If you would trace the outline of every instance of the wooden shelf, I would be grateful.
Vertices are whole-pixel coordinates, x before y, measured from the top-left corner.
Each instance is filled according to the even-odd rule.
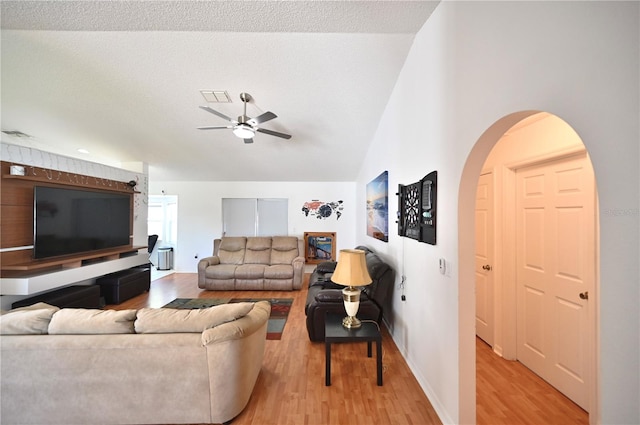
[[[2,265],[1,269],[2,277],[13,277],[25,274],[31,272],[37,272],[54,269],[64,269],[81,267],[85,265],[114,260],[131,255],[137,254],[138,250],[148,248],[145,246],[134,246],[108,250],[98,251],[93,253],[63,258],[34,260],[27,263],[8,265]]]
[[[55,171],[51,171],[52,175],[51,179],[45,176],[31,175],[19,175],[5,174],[1,177],[4,179],[11,179],[37,182],[51,184],[102,190],[123,193],[140,193],[140,192],[133,190],[127,183],[123,182],[92,177],[86,177],[82,176],[81,182],[75,182],[70,180],[64,179],[65,173]],[[98,184],[101,182],[108,182],[105,184]],[[88,181],[94,180],[93,184]]]

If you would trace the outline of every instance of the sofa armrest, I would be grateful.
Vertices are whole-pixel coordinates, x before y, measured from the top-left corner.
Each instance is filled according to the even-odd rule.
[[[257,331],[261,331],[265,335],[261,338],[266,338],[266,328],[271,310],[271,304],[267,301],[260,301],[255,303],[251,311],[246,315],[240,318],[216,326],[203,331],[201,337],[203,346],[230,340],[243,338],[247,337]]]
[[[341,290],[335,289],[328,289],[326,290],[322,290],[318,292],[315,296],[315,300],[322,303],[331,302],[336,302],[343,303],[343,296]]]
[[[220,264],[219,256],[212,256],[206,257],[201,259],[198,263],[197,269],[198,279],[198,288],[206,288],[206,279],[205,272],[208,267],[214,265]]]
[[[315,271],[321,274],[330,274],[334,273],[335,269],[337,266],[337,262],[335,261],[323,261],[317,265],[314,271]]]
[[[209,256],[211,257],[206,257],[201,259],[198,263],[198,271],[204,271],[208,266],[220,264],[220,260],[218,256]]]
[[[324,289],[326,290],[321,290],[316,293],[314,298],[318,302],[322,303],[327,302],[331,303],[332,302],[336,302],[343,303],[343,297],[342,290],[336,289]],[[360,298],[360,302],[364,302],[369,300],[369,298],[365,292],[361,292]]]
[[[293,289],[301,289],[303,280],[304,268],[304,261],[305,263],[304,257],[298,256],[293,259],[292,264],[294,272],[293,285]]]
[[[209,378],[209,385],[207,397],[210,401],[210,412],[207,416],[207,420],[200,419],[197,423],[208,422],[216,424],[227,424],[240,414],[249,401],[262,367],[264,358],[270,305],[267,301],[256,302],[253,309],[245,316],[237,320],[225,323],[214,328],[207,329],[202,335],[202,342],[205,347]],[[182,399],[177,402],[183,402],[188,399]]]

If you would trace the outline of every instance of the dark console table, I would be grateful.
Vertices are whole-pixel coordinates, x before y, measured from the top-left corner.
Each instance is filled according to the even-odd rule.
[[[96,282],[100,287],[101,296],[104,297],[106,304],[119,304],[124,301],[150,290],[150,270],[147,266],[141,268],[133,268],[109,274],[97,279]]]
[[[327,314],[325,321],[326,371],[326,375],[325,386],[331,386],[331,343],[356,342],[367,342],[367,353],[368,357],[372,357],[372,342],[376,342],[377,383],[378,387],[383,385],[382,369],[382,339],[380,330],[377,323],[373,322],[362,322],[362,326],[357,329],[347,329],[342,326],[342,320],[345,315]]]

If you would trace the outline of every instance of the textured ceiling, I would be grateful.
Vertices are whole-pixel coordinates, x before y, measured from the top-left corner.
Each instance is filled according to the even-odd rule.
[[[19,138],[1,133],[3,141],[113,165],[135,162],[148,162],[151,180],[289,181],[353,181],[415,35],[438,2],[406,1],[1,1],[2,82],[2,130],[17,130],[32,136]],[[239,94],[248,91],[254,98],[246,113],[251,117],[270,110],[279,116],[261,127],[293,135],[290,141],[258,133],[253,144],[245,144],[228,130],[197,131],[198,126],[227,125],[226,121],[197,107],[206,103],[199,90],[228,90],[233,103],[209,105],[234,119],[243,112]],[[77,153],[80,147],[91,151],[87,156]]]

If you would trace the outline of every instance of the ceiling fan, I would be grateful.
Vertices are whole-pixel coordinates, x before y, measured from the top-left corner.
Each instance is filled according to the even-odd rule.
[[[229,121],[232,125],[222,126],[207,126],[197,127],[201,130],[220,129],[232,129],[233,133],[239,138],[243,139],[245,143],[253,143],[253,138],[256,132],[264,133],[270,135],[286,139],[290,139],[291,135],[286,134],[258,127],[258,125],[267,121],[274,119],[278,116],[269,111],[262,114],[256,117],[252,118],[247,117],[246,112],[246,104],[252,100],[252,96],[247,93],[241,93],[240,98],[244,105],[244,110],[243,115],[239,116],[237,120],[232,119],[224,114],[217,111],[208,106],[200,106],[200,108]]]

